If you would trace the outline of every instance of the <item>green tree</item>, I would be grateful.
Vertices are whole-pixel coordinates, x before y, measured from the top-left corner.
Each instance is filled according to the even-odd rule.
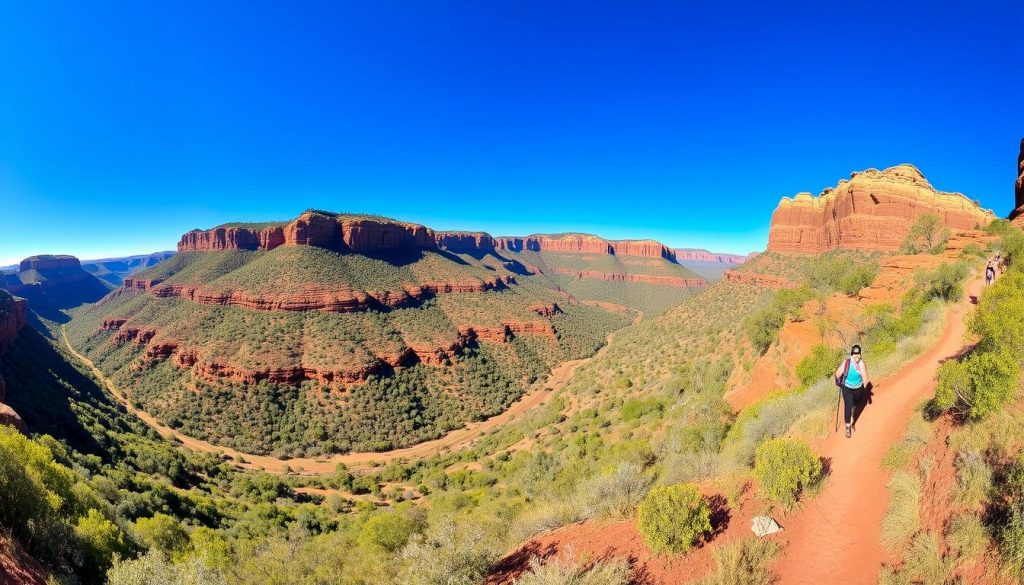
[[[949,236],[949,230],[944,226],[940,217],[932,213],[926,213],[916,219],[901,246],[901,253],[908,254],[916,254],[925,252],[936,253],[940,252]]]
[[[136,523],[136,530],[148,547],[173,556],[188,549],[189,543],[189,534],[176,519],[168,515],[159,512],[150,518],[140,518]]]
[[[710,519],[711,511],[708,502],[693,484],[678,484],[667,486],[660,486],[651,490],[640,505],[638,511],[638,528],[651,550],[657,553],[666,552],[676,554],[686,552],[701,538],[712,531]]]
[[[80,517],[75,528],[75,533],[80,543],[86,567],[91,574],[103,575],[111,565],[115,556],[127,556],[129,549],[125,542],[124,535],[120,528],[105,517],[97,509],[90,509],[85,517]]]

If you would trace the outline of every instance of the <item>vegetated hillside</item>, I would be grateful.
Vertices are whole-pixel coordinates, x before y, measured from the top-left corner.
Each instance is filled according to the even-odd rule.
[[[501,412],[559,362],[592,355],[610,332],[628,323],[630,316],[583,304],[539,279],[514,260],[497,253],[454,253],[437,245],[437,237],[426,227],[375,218],[308,212],[290,224],[235,225],[186,234],[180,254],[126,280],[123,288],[102,302],[78,311],[68,329],[72,343],[87,354],[145,409],[181,432],[249,452],[310,455],[355,450],[384,450],[433,438],[464,423]],[[277,234],[292,243],[276,243]]]
[[[67,318],[63,311],[80,305],[98,300],[110,291],[113,287],[83,270],[78,259],[72,256],[41,255],[27,258],[21,262],[17,272],[8,272],[0,273],[0,287],[15,295],[28,299],[34,312],[45,319],[58,322],[66,322]]]
[[[827,188],[816,197],[808,193],[799,193],[793,198],[783,197],[773,214],[767,250],[773,252],[818,253],[837,248],[849,248],[880,251],[895,251],[901,246],[915,221],[924,214],[938,217],[938,223],[952,230],[966,230],[984,227],[995,218],[991,211],[981,209],[979,203],[959,193],[940,192],[932,187],[918,169],[907,163],[880,171],[873,169],[853,173],[849,180],[840,180],[836,187]]]
[[[139,271],[153,266],[173,256],[176,252],[170,251],[166,251],[149,254],[81,261],[82,268],[87,272],[116,287],[121,286],[125,278]]]

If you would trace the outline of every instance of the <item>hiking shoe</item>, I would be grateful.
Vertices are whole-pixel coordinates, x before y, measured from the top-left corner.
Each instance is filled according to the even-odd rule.
[[[851,436],[851,425],[847,424],[845,428],[845,434],[846,438],[850,438]]]

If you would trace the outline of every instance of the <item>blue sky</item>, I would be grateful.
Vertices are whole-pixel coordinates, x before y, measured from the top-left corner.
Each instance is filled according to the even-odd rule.
[[[675,246],[698,246],[739,253],[764,248],[771,211],[781,196],[818,191],[857,170],[911,161],[940,189],[962,191],[1003,215],[1010,209],[1017,147],[1023,132],[1024,2],[1000,2],[653,2],[378,1],[345,3],[93,3],[9,2],[0,21],[0,266],[34,253],[72,253],[84,258],[172,249],[183,231],[230,221],[292,218],[307,207],[383,214],[443,229],[480,229],[497,234],[584,230],[615,238],[654,237]]]

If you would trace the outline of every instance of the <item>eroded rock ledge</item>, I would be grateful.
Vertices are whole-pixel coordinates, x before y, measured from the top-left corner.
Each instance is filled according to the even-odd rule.
[[[592,279],[616,282],[632,282],[677,287],[701,287],[707,285],[706,279],[700,278],[690,278],[669,276],[619,273],[610,273],[598,271],[584,271],[561,268],[552,268],[550,272],[570,276],[581,279]]]
[[[730,282],[759,286],[775,290],[798,287],[798,284],[790,280],[780,276],[767,274],[729,270],[724,272],[723,277],[725,281]]]
[[[510,343],[517,335],[540,336],[555,339],[554,326],[548,322],[523,322],[513,321],[490,327],[466,325],[458,326],[458,339],[446,345],[410,344],[397,352],[377,354],[373,362],[354,367],[330,369],[311,367],[300,364],[257,370],[241,368],[226,362],[203,360],[199,349],[191,347],[181,341],[167,338],[154,328],[132,326],[125,318],[112,317],[105,320],[100,331],[117,331],[112,340],[116,344],[132,343],[144,347],[144,364],[151,364],[158,360],[171,359],[177,367],[190,369],[197,378],[209,381],[226,381],[250,384],[266,381],[277,384],[296,385],[308,380],[339,389],[347,386],[364,382],[372,375],[382,375],[391,370],[421,363],[433,366],[446,366],[467,347],[475,343]],[[556,304],[532,307],[538,314],[549,316],[562,311]]]
[[[266,295],[234,290],[210,290],[198,285],[190,285],[163,283],[157,280],[127,278],[124,282],[123,289],[145,291],[156,297],[178,297],[200,304],[210,305],[237,306],[253,310],[272,311],[314,311],[340,313],[357,312],[380,308],[395,308],[411,306],[429,297],[445,294],[477,293],[503,289],[516,284],[515,276],[505,275],[472,282],[450,282],[428,283],[418,285],[408,284],[403,289],[391,291],[359,291],[346,288],[332,289],[325,287],[312,287],[299,293]]]

